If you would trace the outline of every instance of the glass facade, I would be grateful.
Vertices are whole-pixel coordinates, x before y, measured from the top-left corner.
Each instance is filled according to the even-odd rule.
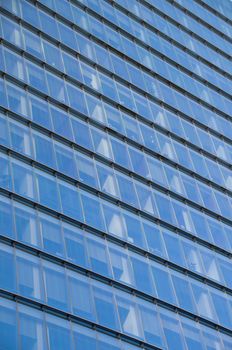
[[[0,350],[156,350],[232,350],[232,343],[232,83],[232,2],[211,0],[0,0],[0,217]]]

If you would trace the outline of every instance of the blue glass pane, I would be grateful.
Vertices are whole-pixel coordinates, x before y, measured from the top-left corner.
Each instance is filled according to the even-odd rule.
[[[52,306],[59,309],[63,310],[67,310],[68,308],[67,288],[65,272],[64,269],[59,266],[46,262],[46,264],[44,268],[45,286],[47,303]]]
[[[32,120],[40,125],[44,126],[50,130],[51,130],[51,120],[49,111],[48,106],[48,104],[42,100],[40,100],[32,96],[30,96],[30,100],[31,110]]]
[[[52,107],[50,108],[53,123],[54,129],[55,132],[67,138],[68,139],[72,140],[73,138],[71,127],[71,124],[69,115],[63,111]]]
[[[154,279],[157,292],[159,298],[172,304],[176,304],[174,292],[170,276],[168,272],[158,267],[153,265],[152,268],[153,277]]]
[[[9,247],[1,244],[0,247],[0,287],[3,289],[13,292],[16,290],[16,279],[15,260],[13,254],[13,250]]]
[[[82,266],[86,267],[88,266],[88,262],[87,255],[85,238],[83,232],[74,227],[65,225],[63,228],[64,237],[66,250],[67,258],[72,262]]]
[[[1,234],[9,237],[13,237],[15,236],[13,218],[12,206],[10,202],[5,198],[1,197],[0,200],[0,232]]]
[[[104,225],[103,217],[101,207],[99,201],[94,198],[83,194],[81,195],[84,212],[84,214],[85,220],[88,225],[92,226],[101,230],[105,230]]]
[[[15,224],[17,236],[18,240],[19,240],[30,245],[38,246],[40,247],[41,246],[41,242],[39,228],[37,218],[35,211],[19,204],[15,204],[14,208],[15,220]]]
[[[51,350],[59,350],[68,349],[72,350],[73,349],[72,344],[72,340],[70,330],[66,325],[65,322],[63,327],[62,322],[59,322],[59,319],[55,320],[55,318],[53,322],[49,321],[48,325],[49,345]]]
[[[14,303],[12,303],[6,300],[1,298],[0,303],[0,348],[6,350],[16,350],[18,349],[17,338],[17,328],[16,311]]]
[[[58,193],[58,189],[57,184],[54,177],[53,179],[52,177],[45,175],[47,174],[38,173],[37,176],[39,199],[41,203],[42,204],[56,210],[60,210],[60,203]]]
[[[81,207],[80,198],[78,193],[78,189],[73,186],[69,186],[64,183],[59,182],[59,188],[63,213],[74,218],[78,220],[83,221],[82,209]]]
[[[91,288],[89,284],[89,281],[75,274],[70,274],[68,282],[69,282],[70,294],[71,297],[72,311],[74,314],[91,321],[95,321],[96,319],[92,292]]]
[[[44,250],[52,254],[60,256],[64,256],[64,249],[60,222],[51,218],[48,216],[43,216],[41,215],[39,220],[42,239],[43,245]]]
[[[99,323],[107,327],[114,329],[118,329],[118,322],[117,315],[113,298],[113,294],[110,292],[100,288],[94,287],[94,297],[97,316]]]
[[[48,348],[47,341],[46,332],[44,324],[43,313],[32,308],[23,305],[19,305],[19,321],[20,325],[19,332],[19,338],[20,348],[27,350],[47,350]]]
[[[184,349],[184,346],[179,329],[179,325],[175,318],[172,318],[166,315],[161,315],[162,322],[163,324],[164,332],[168,346],[171,349],[173,347],[177,349]]]

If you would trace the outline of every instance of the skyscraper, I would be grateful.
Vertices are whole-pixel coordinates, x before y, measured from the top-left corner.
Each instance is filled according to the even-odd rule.
[[[0,89],[0,350],[137,350],[141,349],[186,350],[232,350],[232,83],[232,1],[225,0],[0,0],[0,68],[1,72]]]

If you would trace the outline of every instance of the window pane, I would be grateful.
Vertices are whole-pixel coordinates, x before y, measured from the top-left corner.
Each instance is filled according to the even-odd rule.
[[[0,166],[1,170],[0,177],[0,186],[6,189],[12,190],[12,183],[10,171],[10,166],[9,157],[2,154],[0,154]]]
[[[131,257],[131,261],[134,273],[136,287],[140,290],[151,295],[154,295],[153,285],[151,284],[152,278],[149,266],[148,261],[138,257],[136,258],[133,254]]]
[[[41,162],[53,168],[56,168],[54,150],[52,139],[40,133],[35,133],[37,132],[33,131],[33,142],[35,154],[35,157],[38,162]]]
[[[23,47],[22,40],[21,32],[20,31],[20,27],[15,23],[6,18],[2,17],[1,19],[3,31],[4,38],[8,41],[20,47],[21,48]]]
[[[54,219],[51,217],[40,213],[39,216],[40,229],[42,237],[43,245],[44,250],[54,255],[60,256],[64,257],[64,251],[63,240],[61,230],[61,222],[56,219]]]
[[[66,82],[67,94],[68,92],[69,103],[71,107],[86,115],[88,113],[84,96],[84,93],[76,87],[72,86],[74,85],[68,84]]]
[[[167,231],[163,231],[163,236],[166,247],[167,252],[168,254],[169,260],[177,264],[179,264],[183,266],[187,266],[186,265],[182,248],[180,244],[180,241],[178,237],[175,233],[168,233]]]
[[[195,350],[203,350],[204,348],[204,342],[201,335],[200,328],[196,323],[189,320],[183,317],[181,317],[181,321],[183,330],[184,337],[188,347],[188,349]]]
[[[158,314],[155,308],[155,305],[149,304],[145,302],[142,302],[138,305],[140,313],[143,327],[144,335],[147,342],[157,346],[161,348],[163,347],[163,341],[161,337],[161,327],[159,319]]]
[[[73,333],[75,348],[75,350],[83,350],[81,349],[90,350],[98,350],[97,345],[96,332],[92,331],[94,330],[89,330],[88,328],[73,324],[73,330],[72,328]]]
[[[20,294],[29,298],[34,299],[40,301],[44,301],[44,295],[43,291],[44,291],[42,279],[42,272],[40,267],[40,263],[39,259],[23,252],[17,251],[16,257],[18,284],[18,290]]]
[[[121,238],[126,236],[126,229],[125,224],[122,217],[120,209],[112,206],[108,204],[107,205],[103,205],[104,216],[106,224],[107,230],[110,234],[115,235]]]
[[[60,49],[44,40],[43,41],[43,45],[46,61],[46,62],[54,67],[59,70],[62,71],[64,70],[62,61]]]
[[[147,245],[150,252],[156,255],[158,255],[164,257],[167,255],[165,249],[161,232],[155,225],[148,224],[147,222],[143,222],[143,228],[147,242]]]
[[[79,62],[76,57],[70,55],[63,51],[62,54],[63,59],[66,73],[70,76],[80,81],[82,80],[82,76],[81,74]]]
[[[158,295],[159,298],[172,304],[176,304],[176,301],[172,284],[171,280],[170,275],[166,270],[153,264],[152,263],[152,267],[153,277],[155,282],[156,288]]]
[[[47,78],[50,96],[51,96],[55,99],[66,105],[68,105],[68,98],[66,90],[66,88],[64,80],[46,72],[46,76]]]
[[[33,96],[33,95],[29,95],[30,99],[31,110],[32,120],[40,125],[47,127],[50,131],[51,129],[51,120],[47,102],[45,102],[41,99],[39,99]]]
[[[131,336],[142,339],[144,338],[141,322],[139,316],[138,310],[134,301],[133,302],[133,298],[119,295],[118,297],[117,295],[117,302],[119,314],[121,325],[123,332]]]
[[[59,210],[60,209],[60,205],[57,186],[56,180],[57,179],[53,177],[44,173],[37,171],[36,172],[36,177],[38,189],[39,199],[41,203],[42,204],[51,208],[55,210]]]
[[[74,263],[85,267],[89,266],[87,255],[85,237],[85,233],[77,228],[72,226],[65,223],[63,225],[63,229],[65,244],[67,256],[68,260],[69,260]]]
[[[103,218],[102,211],[99,201],[92,196],[85,194],[82,193],[81,196],[84,212],[85,220],[87,224],[104,231],[105,227]]]
[[[201,256],[200,255],[197,247],[196,244],[189,242],[185,241],[187,240],[182,239],[181,245],[182,245],[186,261],[187,265],[190,270],[198,272],[202,274],[204,274],[204,270],[202,264]]]
[[[43,313],[39,311],[24,305],[19,305],[19,330],[20,348],[27,350],[46,350],[48,349],[47,345],[46,336],[43,318]]]
[[[0,301],[0,349],[7,350],[16,350],[18,349],[17,340],[17,321],[16,316],[15,303],[6,299],[1,298]]]
[[[97,315],[98,320],[101,325],[114,329],[118,329],[119,328],[118,324],[118,320],[114,301],[113,294],[109,291],[102,285],[96,283],[97,286],[93,286],[95,304]]]
[[[73,272],[69,271],[68,276],[68,281],[69,289],[71,296],[71,301],[72,309],[73,313],[79,316],[89,320],[92,321],[96,321],[96,317],[94,308],[93,297],[91,288],[90,284],[90,280],[85,277],[83,277]]]
[[[169,198],[167,197],[165,197],[156,192],[155,194],[155,198],[157,206],[159,213],[161,219],[169,223],[176,225],[176,221],[174,212],[172,204]]]
[[[134,185],[133,180],[126,177],[127,176],[122,176],[118,173],[116,174],[120,192],[121,197],[122,201],[126,202],[135,207],[138,207],[138,200],[136,194]]]
[[[94,237],[90,238],[91,237],[87,238],[87,243],[89,259],[93,271],[106,276],[112,276],[112,272],[111,272],[108,254],[108,252],[105,241],[101,242],[99,239],[95,239]]]
[[[55,150],[57,165],[59,171],[71,177],[76,179],[77,177],[77,172],[75,159],[73,150],[67,147],[62,145],[63,144],[57,143],[55,141]]]
[[[204,286],[199,284],[192,283],[192,288],[196,304],[199,315],[208,318],[212,320],[216,320],[216,318],[213,306],[209,295],[208,290],[204,284]]]
[[[24,39],[25,43],[26,51],[30,53],[34,56],[38,57],[39,59],[43,60],[43,55],[41,42],[41,38],[37,35],[34,34],[27,30],[28,29],[23,28]]]
[[[13,249],[3,244],[0,244],[0,287],[3,289],[10,290],[8,291],[14,292],[16,289],[16,279],[15,262],[13,253]]]
[[[52,36],[53,37],[57,39],[59,38],[58,33],[57,26],[55,18],[54,18],[49,15],[48,15],[44,12],[40,11],[39,14],[42,30],[46,32],[47,34]]]
[[[33,87],[45,93],[48,93],[46,80],[45,73],[43,69],[43,68],[37,66],[27,61],[27,70],[28,74],[29,82]]]
[[[226,295],[218,292],[215,289],[215,293],[212,288],[211,291],[212,300],[215,308],[215,310],[220,324],[221,324],[228,328],[231,328],[231,322],[232,322],[230,306],[228,302],[227,303]]]
[[[30,132],[28,127],[26,127],[19,123],[10,121],[12,122],[8,123],[10,124],[10,128],[11,144],[13,148],[14,149],[18,152],[23,153],[31,157],[32,157],[31,152],[32,154],[32,146],[30,136],[31,138]]]
[[[97,130],[98,129],[93,129],[91,130],[94,144],[95,152],[98,153],[107,158],[112,159],[112,153],[110,143],[108,138],[106,134]]]
[[[36,199],[36,194],[34,184],[34,179],[33,175],[32,168],[28,166],[25,164],[13,160],[12,163],[14,186],[15,192],[23,196],[28,197],[32,199]]]
[[[122,247],[118,247],[112,244],[109,249],[111,265],[113,270],[114,278],[117,280],[127,284],[133,285],[135,284],[133,274],[133,272],[130,260],[128,255],[128,251],[126,250],[125,249],[122,250]],[[123,251],[124,250],[127,252]]]
[[[81,209],[80,197],[78,192],[78,188],[74,187],[74,186],[64,182],[59,181],[58,183],[59,187],[61,201],[63,212],[64,214],[72,217],[78,220],[83,221],[82,208]]]
[[[44,273],[45,286],[47,301],[47,303],[52,306],[59,309],[66,310],[68,309],[67,286],[66,281],[65,270],[59,266],[46,261],[45,263],[44,261],[44,269],[43,267]]]
[[[72,118],[72,123],[74,135],[75,142],[83,147],[88,149],[93,150],[92,138],[91,137],[89,128],[88,124],[83,123],[76,119]]]
[[[128,239],[129,242],[138,246],[141,247],[145,248],[145,242],[143,233],[140,220],[137,219],[135,215],[126,215],[124,211],[123,217],[124,224],[124,228],[125,227]]]
[[[23,115],[28,116],[28,105],[27,96],[26,92],[20,89],[15,86],[11,85],[8,82],[7,86],[7,90],[9,106],[11,110],[15,112]],[[3,98],[4,94],[3,95],[1,90],[1,98]],[[0,102],[5,105],[7,105],[3,102]]]
[[[119,196],[118,188],[117,183],[115,178],[115,174],[112,169],[111,169],[108,167],[100,166],[98,163],[97,166],[98,177],[102,191],[117,197]]]
[[[36,8],[32,5],[28,3],[25,1],[21,1],[22,16],[23,18],[24,19],[35,26],[36,28],[40,28],[40,26],[38,16],[38,12]],[[19,13],[18,10],[17,13]]]
[[[71,28],[67,26],[62,24],[63,23],[58,22],[59,31],[61,40],[64,44],[76,50],[77,50],[77,45],[75,37],[74,32]]]
[[[184,346],[183,342],[182,335],[180,332],[180,326],[178,321],[175,316],[171,317],[164,311],[162,311],[161,318],[163,326],[164,332],[168,346],[171,350],[171,348],[180,350],[184,350]]]
[[[134,172],[146,178],[150,177],[150,173],[148,169],[148,168],[144,154],[130,147],[129,150],[130,157]]]
[[[179,275],[179,276],[173,274],[172,277],[172,279],[174,286],[176,294],[180,307],[185,309],[191,312],[196,312],[195,303],[194,305],[191,289],[187,279],[185,278],[187,277],[183,278]]]
[[[6,116],[0,113],[0,143],[6,146],[9,146],[10,144],[10,139],[8,127],[8,122]]]
[[[96,170],[94,165],[94,161],[92,158],[88,158],[80,153],[76,153],[77,166],[79,174],[79,178],[80,180],[81,181],[92,187],[96,188],[98,187],[97,180]]]
[[[15,235],[14,228],[13,215],[11,202],[7,198],[1,197],[0,198],[0,234],[10,237],[14,237]]]
[[[131,166],[126,145],[119,141],[115,139],[111,138],[111,142],[114,158],[115,162],[124,167],[128,169],[132,169],[132,166]]]
[[[61,350],[68,349],[73,350],[72,338],[71,337],[70,323],[60,318],[52,316],[53,315],[47,315],[46,317],[47,323],[47,327],[49,342],[49,346],[50,350]]]
[[[51,112],[54,129],[55,132],[71,140],[73,139],[72,131],[71,129],[70,118],[68,114],[63,111],[62,110],[51,107]]]
[[[141,210],[143,210],[153,215],[157,216],[157,212],[154,199],[151,188],[147,186],[145,186],[137,182],[138,183],[135,183],[136,190],[138,197],[139,202]]]

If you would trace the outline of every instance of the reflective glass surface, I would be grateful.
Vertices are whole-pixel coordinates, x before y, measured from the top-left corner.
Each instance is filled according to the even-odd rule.
[[[189,350],[232,350],[232,173],[231,64],[232,51],[231,38],[232,32],[231,1],[162,0],[38,0],[2,0],[0,10],[0,292],[0,350],[134,350],[138,349]]]

